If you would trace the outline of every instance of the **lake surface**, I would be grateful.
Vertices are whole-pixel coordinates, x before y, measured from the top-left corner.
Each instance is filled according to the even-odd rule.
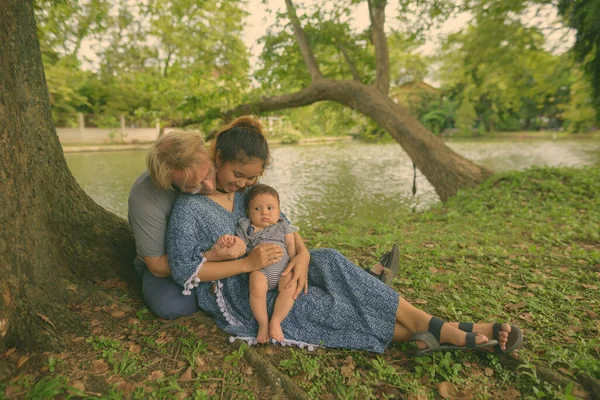
[[[334,144],[298,146],[276,146],[272,148],[273,163],[267,170],[262,181],[276,188],[280,192],[282,209],[294,221],[301,221],[303,225],[319,225],[324,221],[341,222],[348,218],[379,218],[395,207],[423,209],[440,200],[433,188],[421,173],[417,171],[417,195],[412,197],[413,171],[412,162],[398,144],[368,144],[357,142],[340,142]],[[579,167],[600,163],[600,140],[532,140],[506,141],[463,140],[446,142],[454,150],[479,164],[497,171],[520,170],[535,166],[574,166]],[[146,151],[124,151],[120,152],[70,153],[65,155],[70,168],[82,188],[100,205],[126,219],[127,211],[127,199],[130,186],[139,174],[144,170]]]

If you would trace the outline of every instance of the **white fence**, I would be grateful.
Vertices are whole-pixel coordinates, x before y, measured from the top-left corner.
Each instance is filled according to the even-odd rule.
[[[122,114],[120,117],[120,127],[116,128],[96,128],[86,127],[83,114],[78,113],[78,128],[56,128],[59,139],[62,144],[123,144],[142,143],[154,141],[158,136],[161,129],[157,119],[155,127],[149,128],[140,128],[126,127],[125,118]]]
[[[155,128],[125,128],[124,130],[118,129],[86,128],[82,129],[74,128],[56,128],[59,139],[62,144],[108,144],[112,143],[117,144],[125,143],[126,144],[152,142],[159,136],[159,130]]]

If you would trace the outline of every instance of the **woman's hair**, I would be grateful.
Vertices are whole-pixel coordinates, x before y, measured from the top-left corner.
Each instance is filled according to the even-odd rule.
[[[181,170],[185,171],[198,167],[204,163],[210,162],[207,149],[205,147],[203,138],[198,132],[177,131],[173,131],[161,137],[155,141],[150,150],[146,160],[146,164],[154,183],[158,186],[167,190],[172,189],[171,174],[173,170]]]
[[[218,154],[221,162],[237,162],[245,164],[258,159],[263,161],[265,169],[271,162],[268,144],[264,134],[264,130],[262,125],[258,119],[250,116],[243,116],[235,119],[231,122],[220,129],[217,133],[210,150],[211,159],[216,163]]]
[[[247,207],[249,207],[250,202],[259,195],[263,194],[267,194],[271,195],[277,199],[278,204],[280,204],[280,200],[278,192],[272,187],[265,184],[257,184],[250,189],[247,195]]]

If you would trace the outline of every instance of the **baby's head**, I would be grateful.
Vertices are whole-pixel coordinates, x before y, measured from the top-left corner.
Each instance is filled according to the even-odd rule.
[[[248,194],[248,217],[254,226],[264,228],[276,224],[280,215],[280,204],[278,192],[273,188],[264,184],[259,184],[252,187]]]

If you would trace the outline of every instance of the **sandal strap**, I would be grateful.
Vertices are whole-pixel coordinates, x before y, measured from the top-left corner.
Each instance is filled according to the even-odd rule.
[[[466,332],[472,332],[474,324],[471,322],[459,322],[458,329],[463,331]]]
[[[434,337],[438,343],[440,342],[440,338],[441,332],[442,327],[445,322],[439,318],[437,317],[432,317],[430,320],[428,327],[428,332],[430,332]]]
[[[472,332],[468,332],[466,335],[466,345],[468,349],[472,349],[476,347],[476,338],[478,335],[478,333]]]
[[[502,328],[502,323],[493,323],[493,339],[498,340],[499,334]],[[494,352],[497,354],[503,354],[505,353],[499,345],[495,345],[497,346],[494,346]]]

